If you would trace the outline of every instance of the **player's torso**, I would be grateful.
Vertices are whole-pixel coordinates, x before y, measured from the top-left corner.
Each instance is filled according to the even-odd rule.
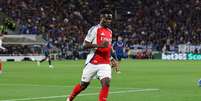
[[[112,36],[112,32],[107,28],[101,27],[102,28],[98,28],[97,31],[96,41],[98,45],[102,45],[100,44],[105,41],[109,42],[109,47],[107,48],[100,48],[100,50],[111,49]]]
[[[109,46],[106,48],[98,48],[94,51],[94,55],[90,62],[93,64],[110,64],[110,55],[112,44],[111,46],[112,38],[112,33],[110,29],[103,27],[98,27],[96,33],[95,39],[93,43],[98,44],[96,45],[101,45],[102,42],[107,41],[109,42]]]

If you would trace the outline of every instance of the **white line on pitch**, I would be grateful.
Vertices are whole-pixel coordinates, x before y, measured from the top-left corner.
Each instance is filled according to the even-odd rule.
[[[33,84],[8,84],[4,83],[6,84],[0,84],[0,86],[26,86],[39,87],[64,87],[62,88],[69,87],[75,87],[72,85],[67,86],[59,85],[47,85]],[[111,88],[114,89],[122,89],[127,90],[140,89],[147,89],[145,88],[140,88],[128,87],[124,87],[124,88],[112,86]],[[90,86],[87,88],[95,88],[100,89],[100,87]]]
[[[51,96],[41,97],[29,98],[15,99],[1,100],[0,101],[24,101],[33,100],[48,99],[63,98],[67,96],[68,95],[61,95],[59,96]],[[110,94],[115,94],[130,93],[140,92],[151,91],[158,91],[161,89],[139,89],[137,90],[124,90],[120,91],[110,92]],[[85,93],[83,94],[78,95],[80,96],[88,96],[97,95],[100,93]]]

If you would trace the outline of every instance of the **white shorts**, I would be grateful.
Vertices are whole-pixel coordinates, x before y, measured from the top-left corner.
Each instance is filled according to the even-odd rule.
[[[111,71],[112,73],[111,68],[112,67],[108,64],[99,64],[95,65],[95,64],[88,63],[85,67],[83,71],[81,81],[86,82],[90,82],[93,77],[96,76],[101,80],[102,79],[107,77],[111,79]]]

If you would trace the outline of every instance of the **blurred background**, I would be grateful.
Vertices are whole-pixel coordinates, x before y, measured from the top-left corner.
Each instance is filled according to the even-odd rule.
[[[123,54],[121,56],[122,59],[132,58],[133,59],[166,59],[181,60],[192,59],[197,60],[201,59],[199,54],[201,53],[201,1],[199,0],[0,0],[0,33],[5,34],[3,40],[3,46],[8,50],[4,51],[0,50],[0,56],[3,61],[16,61],[21,56],[20,60],[28,58],[32,60],[39,59],[42,54],[42,46],[48,42],[52,43],[57,48],[52,49],[51,56],[52,59],[57,59],[61,60],[66,59],[85,59],[88,52],[87,50],[82,50],[83,41],[89,28],[94,25],[99,23],[99,11],[103,8],[108,8],[112,10],[114,16],[111,28],[113,32],[113,43],[115,48],[115,42],[121,41],[122,43]]]
[[[73,85],[80,81],[81,72],[84,66],[84,60],[89,52],[89,50],[83,50],[82,47],[83,42],[89,28],[99,23],[99,12],[104,8],[112,9],[113,15],[113,19],[111,27],[113,34],[113,38],[112,43],[119,60],[123,60],[120,63],[121,74],[113,73],[109,101],[197,101],[201,101],[201,67],[201,0],[0,0],[0,38],[3,42],[3,46],[6,50],[0,50],[0,101],[64,101],[73,88]],[[98,80],[93,80],[92,85],[79,97],[74,100],[78,101],[97,101],[100,84]],[[49,44],[54,47],[50,50],[52,62],[55,68],[47,68],[48,64],[47,61],[39,65],[31,61],[38,61],[44,58],[44,46]],[[6,62],[8,61],[23,61],[21,62]]]

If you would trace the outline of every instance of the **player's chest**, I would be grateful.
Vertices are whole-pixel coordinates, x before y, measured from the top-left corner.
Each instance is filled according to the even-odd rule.
[[[106,29],[99,29],[97,32],[97,40],[103,42],[101,41],[106,41],[111,42],[112,40],[112,34],[110,30]]]

